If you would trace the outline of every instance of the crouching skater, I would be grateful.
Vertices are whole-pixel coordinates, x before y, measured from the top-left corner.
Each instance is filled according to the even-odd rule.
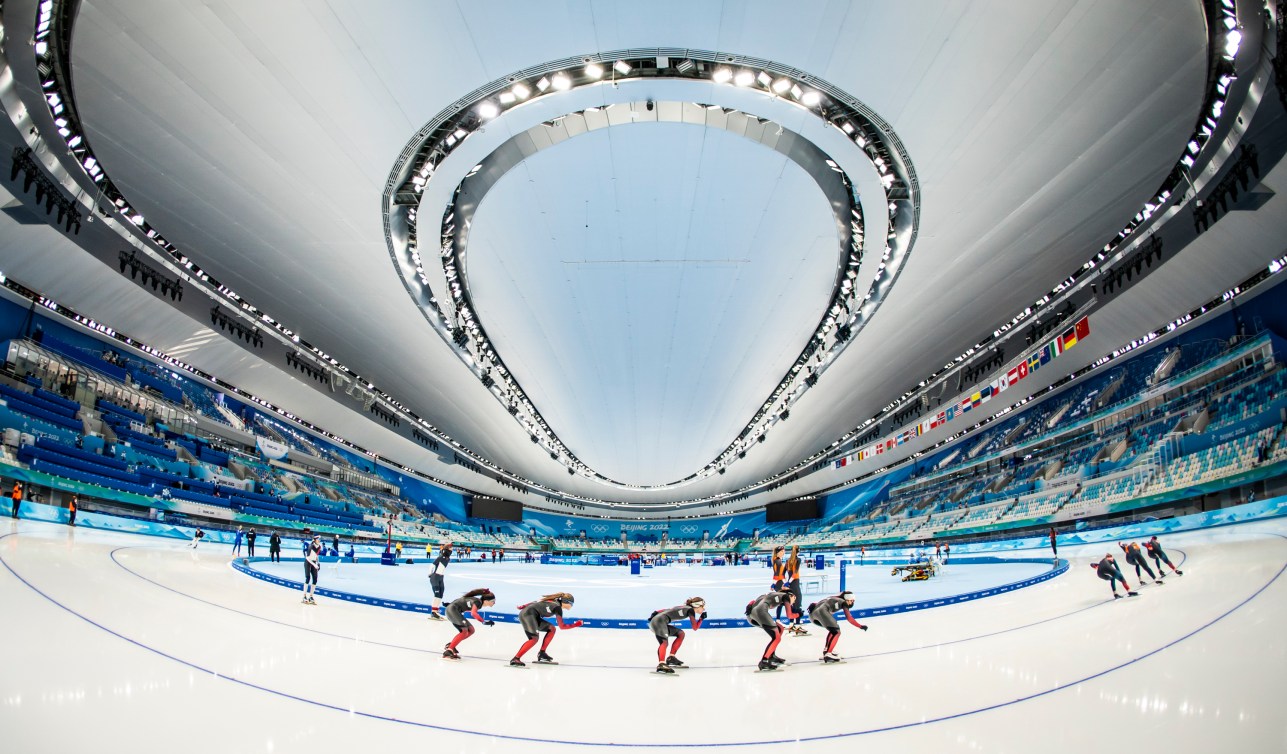
[[[814,624],[827,630],[827,634],[824,640],[824,652],[821,659],[826,664],[841,662],[841,658],[834,652],[841,633],[835,613],[842,612],[848,623],[864,631],[868,631],[868,626],[859,623],[850,612],[855,603],[853,592],[846,590],[838,595],[826,598],[808,607],[809,617]]]
[[[563,623],[563,610],[574,606],[574,599],[571,594],[559,592],[544,596],[538,601],[519,606],[519,621],[527,638],[509,664],[515,667],[525,667],[522,656],[533,647],[540,632],[545,634],[536,662],[540,664],[558,664],[547,652],[556,632],[555,625],[548,622],[547,618],[554,618],[558,628],[565,629],[577,628],[584,624],[579,620],[569,623]]]
[[[676,655],[684,640],[685,632],[672,622],[685,618],[689,618],[692,630],[697,631],[706,617],[704,600],[700,597],[694,597],[689,599],[682,605],[663,610],[654,611],[650,617],[649,626],[658,641],[658,665],[655,672],[666,674],[676,673],[674,669],[687,667]]]

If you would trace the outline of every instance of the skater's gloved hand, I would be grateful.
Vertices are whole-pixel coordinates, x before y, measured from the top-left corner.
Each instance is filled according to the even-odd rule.
[[[494,621],[489,619],[483,622],[483,625],[490,627],[495,625]]]
[[[707,618],[707,613],[708,612],[704,611],[700,614],[699,618],[699,621],[705,621]]]
[[[858,627],[865,632],[869,629],[867,625],[859,625]]]
[[[578,628],[583,626],[583,621],[578,619],[567,626],[569,628]]]

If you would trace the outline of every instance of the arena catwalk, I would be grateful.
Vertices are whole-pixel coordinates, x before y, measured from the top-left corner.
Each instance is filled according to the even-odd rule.
[[[1275,520],[1163,536],[1178,572],[1142,586],[1114,543],[1059,546],[1070,567],[1045,580],[960,603],[861,618],[868,632],[840,620],[839,663],[821,663],[825,631],[783,637],[777,652],[788,663],[776,672],[756,672],[766,635],[756,627],[688,630],[680,655],[687,666],[670,675],[656,674],[657,642],[647,629],[578,628],[558,631],[547,650],[559,665],[508,666],[526,636],[519,625],[499,619],[459,644],[460,660],[443,659],[444,644],[457,634],[450,621],[319,595],[316,606],[301,604],[299,591],[234,570],[226,544],[203,545],[24,520],[0,524],[0,589],[8,651],[0,678],[0,728],[8,751],[35,752],[125,748],[138,751],[237,752],[353,751],[394,747],[469,752],[698,748],[779,751],[902,750],[1077,751],[1106,746],[1146,746],[1168,751],[1283,750],[1287,737],[1279,703],[1286,695],[1287,521]],[[738,617],[748,597],[768,589],[764,567],[663,567],[633,578],[627,568],[455,563],[447,578],[448,600],[478,586],[494,590],[498,617],[546,594],[569,591],[577,600],[563,617],[640,617],[701,595],[712,619]],[[849,576],[858,610],[991,587],[1054,568],[1036,564],[950,565],[929,582],[900,582],[887,565],[865,565]],[[387,597],[429,602],[426,565],[396,567],[323,565],[320,587],[357,592],[388,588]],[[1114,551],[1136,596],[1117,599],[1091,567]],[[286,579],[301,580],[299,561],[278,565]],[[1044,559],[1049,549],[1013,552],[1013,558]],[[834,578],[807,603],[837,591]]]

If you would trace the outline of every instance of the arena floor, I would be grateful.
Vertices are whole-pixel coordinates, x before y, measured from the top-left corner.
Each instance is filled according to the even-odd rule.
[[[192,552],[181,542],[8,519],[0,523],[0,589],[6,650],[0,675],[0,727],[7,752],[106,750],[214,752],[358,751],[393,747],[468,752],[546,751],[595,748],[732,748],[774,751],[887,750],[1071,751],[1138,746],[1160,751],[1286,750],[1287,646],[1287,521],[1277,520],[1167,536],[1168,550],[1186,574],[1143,588],[1140,597],[1115,601],[1086,565],[1112,545],[1059,548],[1073,563],[1070,572],[1024,589],[943,607],[866,619],[869,633],[847,626],[838,648],[845,664],[822,666],[820,636],[787,637],[778,653],[792,663],[776,673],[754,672],[765,636],[752,628],[690,633],[681,653],[691,667],[672,677],[653,674],[656,642],[646,632],[585,628],[559,633],[550,649],[561,665],[512,669],[506,663],[523,638],[516,625],[500,623],[463,643],[460,663],[440,659],[441,647],[454,631],[419,614],[321,598],[317,607],[301,606],[296,594],[231,569],[225,546]],[[578,592],[578,611],[609,602],[637,613],[681,601],[693,589],[735,604],[752,584],[721,585],[722,571],[739,580],[742,569],[674,569],[632,588],[625,571],[491,564],[453,567],[449,591],[478,577],[512,603],[558,588]],[[937,583],[966,579],[964,566]],[[423,584],[419,565],[404,572]]]

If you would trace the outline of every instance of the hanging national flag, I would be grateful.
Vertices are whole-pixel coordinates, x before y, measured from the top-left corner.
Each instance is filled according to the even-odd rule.
[[[1026,361],[1021,361],[1017,368],[1018,370],[1018,375],[1020,380],[1025,379],[1028,374],[1028,366]]]
[[[1084,317],[1077,322],[1075,328],[1077,339],[1085,339],[1090,333],[1090,329],[1088,317]]]
[[[944,413],[945,415],[945,422],[954,419],[958,411],[957,405],[952,405],[947,408]]]
[[[1007,374],[1007,381],[1008,385],[1012,385],[1018,382],[1021,378],[1018,367],[1016,367],[1009,370]]]
[[[1056,356],[1053,343],[1049,343],[1040,351],[1041,360],[1041,364],[1045,364],[1052,360]]]
[[[1063,335],[1062,339],[1064,350],[1068,350],[1075,346],[1078,340],[1075,327],[1068,329]]]

